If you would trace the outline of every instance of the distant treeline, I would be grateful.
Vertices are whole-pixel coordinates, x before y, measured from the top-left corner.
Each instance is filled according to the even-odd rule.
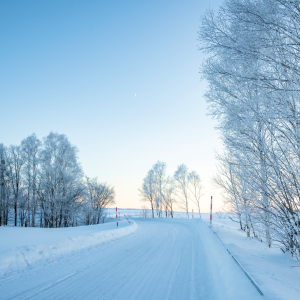
[[[85,177],[77,156],[78,149],[71,144],[65,135],[52,132],[41,141],[33,134],[23,140],[19,146],[12,145],[7,147],[0,143],[0,225],[29,226],[52,227],[62,227],[75,226],[79,224],[97,224],[104,221],[106,207],[115,203],[115,193],[114,188],[109,186],[105,183],[99,183],[96,178]]]

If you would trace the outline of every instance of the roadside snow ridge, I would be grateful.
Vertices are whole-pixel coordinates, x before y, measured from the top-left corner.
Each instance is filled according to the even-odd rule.
[[[0,277],[9,272],[23,269],[39,261],[46,260],[52,260],[60,256],[64,255],[93,246],[120,238],[128,235],[137,230],[138,226],[133,220],[129,226],[111,230],[100,231],[92,234],[76,236],[45,244],[25,246],[4,251],[5,252],[0,252]]]

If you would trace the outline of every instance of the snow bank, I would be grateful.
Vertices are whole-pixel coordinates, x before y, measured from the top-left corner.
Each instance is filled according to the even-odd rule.
[[[283,254],[281,250],[277,247],[269,248],[267,244],[260,242],[260,240],[255,238],[248,239],[245,232],[239,228],[239,224],[228,219],[219,219],[215,217],[213,220],[213,231],[215,231],[226,247],[236,258],[242,266],[255,281],[266,297],[273,300],[277,299],[292,300],[296,300],[300,299],[300,290],[299,286],[300,278],[300,263],[288,253]],[[202,220],[209,224],[209,214],[203,216]]]
[[[23,269],[41,260],[52,260],[60,256],[68,254],[72,252],[84,249],[104,242],[111,241],[130,234],[134,232],[138,227],[136,223],[131,221],[130,225],[127,221],[120,221],[118,230],[115,223],[67,228],[52,228],[54,229],[43,228],[2,227],[0,230],[1,241],[0,248],[0,274],[1,276],[9,272]]]

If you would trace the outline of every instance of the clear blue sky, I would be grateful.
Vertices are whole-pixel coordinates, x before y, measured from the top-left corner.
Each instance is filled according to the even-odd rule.
[[[147,172],[158,159],[168,164],[168,174],[173,175],[177,165],[183,163],[200,174],[206,186],[207,198],[214,193],[209,183],[210,177],[215,170],[214,151],[220,149],[217,133],[213,128],[214,124],[206,115],[206,104],[203,98],[206,84],[200,81],[199,69],[203,56],[197,49],[197,33],[200,23],[200,17],[209,7],[216,8],[221,1],[168,0],[164,1],[62,1],[15,1],[1,0],[0,5],[0,122],[1,130],[0,141],[6,145],[19,144],[21,140],[34,132],[40,139],[51,131],[66,134],[79,149],[79,157],[85,172],[88,176],[94,176],[115,186],[118,207],[140,207],[138,188]],[[208,211],[208,200],[203,210]],[[221,202],[218,195],[216,201]]]

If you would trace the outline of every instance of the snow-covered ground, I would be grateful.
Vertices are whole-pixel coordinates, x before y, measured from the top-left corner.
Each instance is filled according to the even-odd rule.
[[[116,239],[134,232],[138,228],[134,222],[130,224],[125,220],[118,222],[118,228],[116,231],[116,222],[111,222],[106,224],[63,228],[36,228],[14,227],[0,227],[0,235],[1,239],[0,248],[0,276],[12,271],[24,269],[33,265],[42,260],[53,260],[58,257],[64,255],[105,242]]]
[[[270,248],[264,243],[257,239],[253,239],[249,240],[246,236],[246,233],[239,228],[239,224],[234,222],[227,218],[223,219],[213,218],[213,229],[225,245],[257,283],[265,295],[269,296],[272,299],[283,299],[290,300],[295,299],[300,299],[300,261],[293,259],[289,253],[284,253],[277,247]],[[203,220],[209,224],[209,214],[203,214]]]
[[[176,213],[176,219],[160,219],[140,218],[140,210],[120,210],[120,216],[130,216],[131,224],[123,217],[121,217],[118,230],[115,222],[100,225],[53,229],[0,227],[0,299],[119,299],[123,298],[130,299],[231,299],[300,299],[299,283],[300,279],[300,263],[278,249],[270,249],[264,244],[256,240],[248,240],[244,232],[238,229],[238,225],[228,219],[213,219],[213,229],[224,243],[225,247],[209,227],[209,214],[203,214],[201,222],[197,217],[187,220],[184,213]],[[257,283],[265,295],[260,295],[253,285],[227,251],[225,246],[231,251],[250,275]],[[112,208],[111,217],[116,213]],[[114,217],[106,221],[114,221]]]

